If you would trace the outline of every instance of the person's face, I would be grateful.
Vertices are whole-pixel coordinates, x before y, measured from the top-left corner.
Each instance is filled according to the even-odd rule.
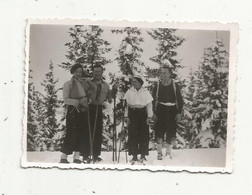
[[[75,78],[79,78],[82,77],[83,71],[81,67],[77,68],[74,72],[74,76]]]
[[[98,68],[94,68],[93,73],[93,77],[98,80],[100,80],[102,77],[103,71],[101,67],[96,67]]]
[[[165,68],[161,68],[161,72],[160,76],[161,80],[170,80],[171,78],[171,71],[170,73],[169,69]]]
[[[134,88],[137,89],[137,90],[141,88],[141,86],[140,82],[139,82],[134,78],[133,77],[131,83]]]

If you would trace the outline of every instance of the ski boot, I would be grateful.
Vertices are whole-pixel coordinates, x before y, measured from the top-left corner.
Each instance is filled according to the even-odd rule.
[[[133,157],[130,161],[131,165],[134,165],[138,160],[137,156],[133,156]]]
[[[147,161],[145,157],[146,156],[141,156],[141,159],[140,157],[139,162],[143,165],[145,165],[145,161]]]
[[[98,163],[103,160],[99,157],[97,156],[95,156],[93,160],[94,163]]]
[[[92,159],[87,156],[83,157],[83,163],[86,164],[90,164],[92,160]]]
[[[73,163],[77,164],[81,164],[82,161],[78,159],[74,159],[73,162]]]
[[[59,163],[69,164],[69,161],[67,159],[61,158]]]

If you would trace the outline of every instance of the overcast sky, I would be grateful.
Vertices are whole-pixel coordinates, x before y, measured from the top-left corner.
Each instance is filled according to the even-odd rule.
[[[31,25],[30,34],[30,68],[32,71],[33,81],[37,90],[41,90],[40,84],[43,80],[45,75],[48,71],[50,61],[52,61],[55,66],[54,67],[55,78],[59,79],[57,87],[62,87],[64,82],[70,79],[71,77],[70,73],[64,70],[57,65],[67,61],[65,56],[67,52],[67,48],[64,44],[71,41],[71,39],[68,33],[69,25]],[[177,58],[185,68],[179,73],[185,78],[188,74],[191,66],[192,70],[196,70],[203,55],[204,48],[211,46],[215,42],[216,36],[223,41],[225,48],[229,51],[229,32],[227,31],[193,30],[178,30],[176,33],[186,39],[183,43],[177,50],[178,55]],[[116,52],[118,49],[122,39],[120,35],[111,34],[111,28],[107,27],[102,27],[104,30],[102,37],[106,40],[111,43],[112,51],[105,56],[112,60],[112,63],[105,66],[106,69],[105,74],[106,76],[110,72],[118,72],[119,69],[116,61],[114,61]],[[144,41],[141,45],[143,52],[141,60],[148,66],[153,67],[158,67],[158,65],[148,59],[157,54],[156,47],[156,43],[145,31],[151,29],[142,28],[141,30]]]

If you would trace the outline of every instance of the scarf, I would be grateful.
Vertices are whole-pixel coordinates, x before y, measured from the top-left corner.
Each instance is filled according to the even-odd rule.
[[[84,84],[82,80],[79,80],[73,77],[72,76],[71,81],[69,97],[71,98],[80,100],[81,98],[86,97],[86,93],[84,88]],[[79,105],[78,108],[79,109],[82,111],[85,111],[86,109],[87,108],[82,105]]]

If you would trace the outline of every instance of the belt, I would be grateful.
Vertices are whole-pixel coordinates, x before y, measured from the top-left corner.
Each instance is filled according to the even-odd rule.
[[[145,107],[135,107],[129,106],[129,109],[136,110],[142,110],[147,108]]]
[[[160,102],[158,103],[166,106],[175,106],[177,104],[169,102],[165,103],[164,102]]]

